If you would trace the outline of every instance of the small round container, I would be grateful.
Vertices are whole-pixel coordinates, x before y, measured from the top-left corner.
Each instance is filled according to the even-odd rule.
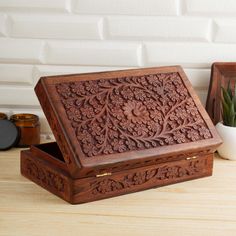
[[[1,113],[0,111],[0,120],[4,120],[8,119],[7,115],[5,113]]]
[[[39,117],[36,115],[32,114],[28,114],[24,113],[26,114],[16,114],[11,116],[10,118],[11,122],[13,122],[19,130],[20,132],[20,138],[17,146],[20,147],[27,147],[31,145],[35,145],[40,143],[40,126]]]
[[[7,150],[14,146],[18,143],[19,137],[20,136],[18,128],[15,125],[15,124],[10,121],[6,119],[1,119],[0,122],[0,150]]]

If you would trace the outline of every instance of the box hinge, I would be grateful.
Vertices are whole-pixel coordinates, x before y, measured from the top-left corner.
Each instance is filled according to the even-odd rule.
[[[113,175],[112,174],[111,172],[107,172],[109,173],[97,174],[96,177],[101,177]]]
[[[191,157],[187,157],[186,160],[190,160],[198,158],[196,157],[198,156],[193,156]]]

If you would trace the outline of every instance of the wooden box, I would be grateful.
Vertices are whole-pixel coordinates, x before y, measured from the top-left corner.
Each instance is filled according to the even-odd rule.
[[[54,194],[73,204],[87,202],[111,197],[155,187],[212,175],[213,153],[221,141],[209,117],[204,109],[180,66],[165,67],[70,75],[44,77],[40,79],[35,89],[37,95],[57,142],[33,146],[29,149],[21,152],[21,171],[23,175]]]

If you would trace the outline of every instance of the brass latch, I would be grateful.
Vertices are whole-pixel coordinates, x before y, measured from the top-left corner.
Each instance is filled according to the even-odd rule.
[[[113,174],[109,172],[107,173],[105,173],[96,175],[96,177],[98,177],[109,176]]]
[[[187,157],[186,160],[190,160],[198,158],[196,157],[198,156],[193,156],[191,157]]]

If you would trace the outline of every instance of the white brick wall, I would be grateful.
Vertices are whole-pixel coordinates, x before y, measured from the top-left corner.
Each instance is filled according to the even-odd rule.
[[[70,2],[71,1],[65,0],[1,0],[0,3],[0,8],[1,10],[14,11],[18,12],[19,11],[27,12],[31,11],[52,12],[66,12],[69,10]]]
[[[101,0],[97,1],[95,0],[75,0],[74,7],[73,11],[80,14],[85,14],[118,15],[148,15],[146,16],[155,15],[178,15],[178,9],[177,0]]]
[[[185,5],[184,5],[186,13],[190,15],[197,15],[202,16],[200,15],[212,16],[221,15],[225,17],[230,16],[235,16],[236,10],[236,5],[235,0],[225,0],[227,1],[221,0],[185,0]]]
[[[183,66],[190,80],[197,91],[203,103],[205,102],[210,75],[210,66],[215,61],[236,61],[236,0],[230,0],[225,1],[219,0],[75,0],[0,0],[0,110],[9,114],[20,112],[32,112],[40,115],[42,124],[42,133],[50,131],[33,90],[33,88],[40,76],[121,69],[154,66],[179,64]]]
[[[170,41],[174,40],[181,41],[208,41],[209,35],[208,33],[211,21],[206,18],[180,17],[137,17],[139,16],[131,17],[127,17],[123,16],[116,17],[112,16],[107,18],[107,28],[108,36],[114,39],[119,39],[123,40],[127,39],[140,40],[160,40]]]

